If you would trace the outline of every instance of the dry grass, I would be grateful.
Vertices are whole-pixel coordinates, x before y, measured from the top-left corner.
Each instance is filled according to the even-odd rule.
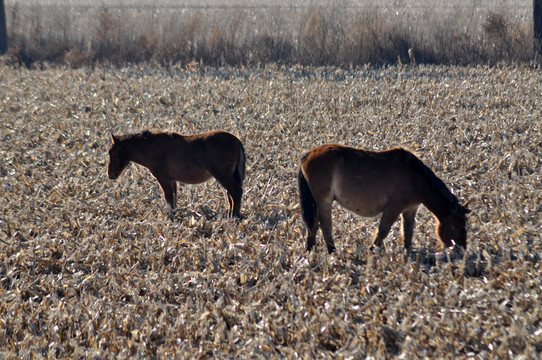
[[[228,1],[218,0],[204,3],[169,1],[114,1],[94,6],[82,1],[56,2],[11,0],[6,5],[10,48],[7,62],[33,67],[44,62],[68,64],[73,67],[106,62],[120,65],[130,63],[185,64],[195,61],[211,66],[278,64],[351,67],[366,64],[424,63],[429,64],[464,65],[539,62],[538,45],[534,39],[531,2],[506,0],[434,2],[430,6],[418,0],[389,0],[369,2],[365,0],[315,1],[280,1],[271,3],[251,0]]]
[[[542,146],[540,70],[526,67],[475,68],[425,67],[365,69],[353,72],[324,68],[194,69],[140,67],[26,70],[0,67],[0,212],[0,357],[8,359],[55,358],[207,358],[265,358],[269,357],[308,358],[421,357],[538,358],[542,350],[541,201]],[[434,221],[425,209],[419,214],[414,243],[419,261],[405,257],[396,226],[386,241],[386,250],[375,254],[368,250],[375,222],[354,217],[336,208],[334,215],[337,254],[328,256],[319,235],[315,252],[305,253],[305,233],[299,214],[295,173],[300,155],[311,147],[332,141],[376,150],[398,145],[411,147],[471,208],[468,254],[464,258],[449,263],[434,235]],[[132,164],[116,183],[105,178],[110,131],[132,132],[145,128],[192,133],[214,128],[230,130],[244,141],[249,159],[242,222],[225,219],[227,204],[223,189],[214,181],[198,186],[183,186],[175,221],[171,221],[157,183],[145,169]]]

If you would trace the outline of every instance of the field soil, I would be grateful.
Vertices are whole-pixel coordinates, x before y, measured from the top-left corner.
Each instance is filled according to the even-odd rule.
[[[539,358],[542,347],[541,207],[542,201],[542,76],[539,68],[525,66],[472,67],[400,66],[345,71],[331,68],[222,68],[133,66],[81,68],[47,67],[31,70],[0,65],[0,359],[57,358],[345,358]],[[385,240],[385,248],[374,252],[369,249],[378,220],[358,218],[335,206],[333,217],[337,252],[328,256],[320,232],[314,252],[307,253],[299,206],[296,175],[301,154],[315,146],[333,142],[376,150],[403,145],[416,153],[470,209],[467,251],[462,255],[442,248],[434,233],[435,220],[423,206],[418,213],[412,254],[406,255],[397,223]],[[225,191],[214,179],[202,185],[180,185],[177,209],[171,216],[158,184],[147,169],[132,163],[115,182],[107,178],[108,151],[112,134],[132,133],[147,129],[191,134],[217,128],[228,130],[243,140],[248,160],[241,220],[228,219]]]

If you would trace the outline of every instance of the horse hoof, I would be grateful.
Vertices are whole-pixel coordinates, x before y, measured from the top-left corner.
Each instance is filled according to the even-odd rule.
[[[373,244],[370,248],[371,251],[374,252],[379,252],[385,249],[384,248],[382,245],[379,245]]]

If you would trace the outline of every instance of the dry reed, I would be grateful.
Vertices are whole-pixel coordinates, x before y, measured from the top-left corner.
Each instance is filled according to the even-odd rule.
[[[454,65],[496,64],[501,62],[526,63],[537,61],[538,46],[533,35],[531,2],[506,0],[439,2],[429,4],[415,0],[369,2],[354,0],[332,2],[322,1],[282,1],[271,3],[242,0],[234,2],[219,0],[200,4],[188,1],[176,2],[162,0],[157,2],[136,1],[129,4],[114,0],[105,5],[90,5],[86,2],[75,1],[68,4],[31,1],[7,3],[7,18],[10,47],[8,62],[32,67],[45,62],[68,64],[73,67],[105,62],[121,65],[128,63],[186,64],[194,61],[213,66],[230,65],[293,64],[348,67],[369,64],[420,63]]]

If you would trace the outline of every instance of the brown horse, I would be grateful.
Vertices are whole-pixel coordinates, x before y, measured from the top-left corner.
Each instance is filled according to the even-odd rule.
[[[192,135],[182,135],[175,133],[154,133],[147,131],[135,134],[119,136],[112,135],[112,142],[109,152],[109,158],[108,175],[110,179],[116,179],[131,161],[147,167],[157,180],[162,188],[166,200],[172,209],[176,209],[177,181],[192,184],[202,183],[213,177],[227,190],[229,205],[228,215],[240,217],[241,200],[243,191],[242,185],[245,175],[245,165],[246,159],[243,145],[239,139],[226,131],[215,130],[208,132]]]
[[[425,164],[409,151],[399,148],[378,152],[357,149],[335,144],[331,144],[313,148],[302,157],[298,178],[303,219],[308,229],[307,248],[310,252],[315,244],[315,239],[320,223],[329,254],[335,250],[332,234],[331,207],[334,199],[343,207],[356,214],[365,217],[373,217],[382,214],[380,222],[373,246],[381,246],[393,223],[401,214],[402,220],[402,230],[405,248],[410,250],[415,222],[415,215],[419,204],[425,205],[437,218],[437,235],[447,248],[456,244],[466,249],[466,214],[471,211],[460,204],[457,199],[440,179]]]

